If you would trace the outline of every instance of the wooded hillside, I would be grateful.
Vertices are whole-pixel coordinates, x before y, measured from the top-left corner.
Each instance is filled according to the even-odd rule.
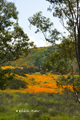
[[[48,56],[49,55],[53,53],[53,51],[57,48],[54,46],[51,46],[47,47],[42,47],[34,49],[31,49],[28,55],[28,56],[23,57],[23,56],[17,60],[15,61],[10,61],[4,64],[6,66],[16,66],[19,67],[17,66],[21,67],[21,66],[25,67],[23,66],[27,67],[34,66],[39,67],[44,61],[45,63],[45,61]]]

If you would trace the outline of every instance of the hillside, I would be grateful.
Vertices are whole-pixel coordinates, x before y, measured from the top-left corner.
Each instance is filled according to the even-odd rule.
[[[41,68],[42,63],[44,63],[49,55],[53,53],[56,48],[57,50],[57,46],[51,46],[47,47],[43,47],[32,49],[30,49],[29,54],[26,56],[23,55],[23,56],[15,61],[10,61],[4,64],[3,66],[13,66],[17,68],[15,70],[11,70],[11,72],[16,73],[20,74],[19,75],[24,73],[24,74],[39,72],[44,73],[44,69],[43,72]],[[78,68],[76,63],[76,59],[74,59],[73,65],[74,71],[75,69],[76,74],[78,74]],[[23,67],[23,69],[19,69],[19,67]]]
[[[51,46],[47,47],[42,47],[34,49],[31,49],[28,55],[28,56],[25,57],[23,56],[19,59],[15,61],[11,61],[10,63],[10,61],[3,65],[6,66],[14,66],[19,67],[17,66],[21,67],[25,67],[23,66],[27,67],[34,66],[38,67],[44,62],[45,62],[46,59],[48,55],[52,54],[53,53],[53,49],[54,51],[56,47],[54,46]]]

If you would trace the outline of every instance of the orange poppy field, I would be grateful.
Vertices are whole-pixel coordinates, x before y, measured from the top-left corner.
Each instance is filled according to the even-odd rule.
[[[10,92],[15,92],[19,91],[23,93],[61,93],[61,91],[63,91],[66,87],[72,91],[73,91],[72,87],[68,85],[69,86],[63,86],[63,89],[62,87],[58,87],[56,83],[56,81],[60,75],[54,75],[49,73],[47,74],[41,74],[37,72],[38,73],[30,74],[24,74],[27,76],[23,77],[25,76],[20,76],[16,74],[15,77],[16,78],[20,80],[25,81],[27,83],[26,88],[27,89],[13,90],[15,89],[10,90],[12,89],[8,90],[9,89],[3,91]],[[7,69],[8,68],[15,69],[15,67],[9,66],[4,66],[6,67],[2,67],[2,69]],[[67,77],[67,75],[63,75],[66,77]],[[22,69],[22,68],[23,67],[19,68]]]

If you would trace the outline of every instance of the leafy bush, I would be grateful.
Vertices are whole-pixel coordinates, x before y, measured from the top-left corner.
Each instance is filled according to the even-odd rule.
[[[2,70],[0,67],[0,89],[2,90],[6,89],[6,87],[8,84],[8,80],[6,76],[7,71],[6,70]]]
[[[6,106],[1,105],[0,108],[0,112],[6,112],[7,111],[5,107]]]
[[[17,74],[21,76],[24,76],[25,78],[25,74],[29,74],[37,72],[41,71],[39,70],[41,69],[36,67],[32,67],[26,68],[28,67],[23,66],[23,69],[16,68],[14,69],[7,69],[8,73],[10,71],[12,73]]]
[[[16,79],[12,79],[10,82],[10,86],[9,84],[10,89],[15,89],[26,88],[27,83],[24,81]]]
[[[68,87],[65,87],[65,90],[68,90],[66,89],[70,90],[74,91],[75,97],[77,98],[77,102],[79,102],[80,104],[80,77],[78,76],[70,76],[70,75],[66,77],[62,76],[58,78],[57,82],[57,86],[60,87],[64,88],[64,84],[65,85]]]

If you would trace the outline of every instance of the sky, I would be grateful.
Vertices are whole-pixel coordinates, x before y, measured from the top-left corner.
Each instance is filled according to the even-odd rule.
[[[62,26],[58,19],[59,18],[54,18],[51,12],[49,11],[47,11],[48,6],[49,8],[50,3],[45,0],[31,0],[33,1],[29,0],[6,0],[9,2],[14,2],[16,7],[17,7],[17,9],[19,13],[18,17],[19,19],[19,26],[23,28],[24,32],[27,33],[28,37],[29,35],[30,41],[33,41],[36,46],[39,47],[50,46],[50,43],[46,42],[46,41],[41,33],[39,33],[35,34],[36,28],[33,26],[30,30],[29,25],[30,25],[28,19],[28,18],[32,16],[36,13],[40,11],[42,11],[42,15],[44,15],[46,17],[51,19],[51,22],[53,22],[54,26],[58,31],[62,32],[66,31],[65,30]]]

